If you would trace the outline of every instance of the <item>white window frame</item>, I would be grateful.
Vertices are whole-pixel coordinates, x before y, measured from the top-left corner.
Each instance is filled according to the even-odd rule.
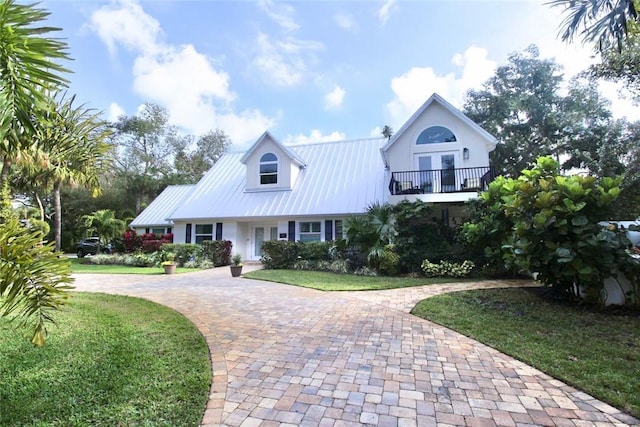
[[[214,224],[195,224],[194,239],[195,243],[200,243],[205,240],[216,240],[214,239],[215,233],[214,235],[215,229]],[[211,227],[211,233],[200,232],[199,234],[198,229],[200,227],[205,227],[207,226]]]
[[[269,152],[262,155],[260,159],[259,166],[259,179],[260,185],[277,185],[278,183],[279,161],[278,157],[275,153]],[[275,164],[275,172],[262,172],[262,166],[271,166]],[[267,178],[268,177],[275,177],[275,182],[263,182],[263,178]],[[263,160],[263,158],[270,154],[275,157],[276,160]]]
[[[298,241],[305,242],[318,241],[322,241],[323,221],[301,221],[298,223],[299,237]],[[308,225],[308,231],[303,231],[303,225]],[[318,224],[317,232],[315,231],[313,225]],[[315,238],[317,235],[317,239]]]

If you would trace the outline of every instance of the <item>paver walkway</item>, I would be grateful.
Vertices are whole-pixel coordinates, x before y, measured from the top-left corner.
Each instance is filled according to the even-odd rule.
[[[448,285],[363,293],[330,293],[267,282],[231,277],[227,268],[169,276],[76,275],[76,290],[114,293],[144,297],[176,309],[190,319],[204,335],[210,347],[214,377],[210,397],[202,422],[203,426],[431,426],[615,426],[638,425],[639,421],[600,401],[476,341],[407,313],[417,300],[452,287]],[[493,286],[486,282],[456,285],[455,289]],[[507,281],[499,286],[512,286]]]

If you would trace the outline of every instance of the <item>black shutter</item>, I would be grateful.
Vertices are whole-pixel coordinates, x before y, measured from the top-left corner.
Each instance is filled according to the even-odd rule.
[[[329,241],[333,240],[333,221],[331,220],[325,220],[325,241]]]
[[[223,223],[216,223],[216,233],[215,240],[219,241],[222,240],[222,237]]]
[[[288,241],[295,241],[295,221],[289,221],[288,224]]]
[[[148,234],[150,233],[150,228],[146,227],[148,228],[145,228],[145,233]]]
[[[185,241],[185,243],[191,243],[192,233],[192,224],[188,223],[187,225],[186,223]]]

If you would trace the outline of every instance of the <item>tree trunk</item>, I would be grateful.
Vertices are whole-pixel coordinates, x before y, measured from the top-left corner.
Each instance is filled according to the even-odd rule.
[[[61,249],[61,198],[60,194],[61,182],[57,181],[54,185],[54,224],[55,246],[55,251],[59,252]]]

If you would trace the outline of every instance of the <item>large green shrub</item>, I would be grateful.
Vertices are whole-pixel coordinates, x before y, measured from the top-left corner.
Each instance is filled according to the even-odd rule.
[[[619,179],[605,177],[599,180],[589,176],[559,176],[557,162],[549,157],[541,157],[533,168],[523,171],[519,179],[502,179],[494,181],[490,186],[490,192],[501,197],[487,198],[487,222],[478,226],[487,234],[502,238],[501,255],[507,267],[537,274],[538,280],[560,292],[576,297],[581,292],[593,301],[604,302],[604,279],[615,275],[621,265],[627,263],[630,243],[625,233],[615,229],[604,228],[598,222],[609,215],[610,206],[620,193]],[[506,220],[502,225],[498,220],[502,214]],[[493,245],[490,239],[487,244]]]
[[[296,242],[284,241],[265,241],[262,245],[262,254],[261,261],[265,269],[291,269],[298,260],[298,253],[299,247]]]
[[[314,241],[310,242],[297,242],[298,251],[298,257],[304,260],[311,261],[327,261],[331,260],[331,256],[330,251],[334,245],[332,241],[325,242],[323,241]]]
[[[456,253],[455,244],[455,234],[454,230],[433,216],[433,208],[420,200],[411,202],[404,200],[393,207],[393,212],[395,216],[395,225],[396,235],[394,240],[395,246],[395,252],[399,255],[398,270],[402,272],[419,272],[422,261],[426,258],[437,261],[444,260],[452,260]]]
[[[167,243],[162,246],[162,250],[175,254],[174,260],[179,267],[183,267],[186,262],[198,260],[203,257],[203,246],[198,244],[179,244]]]
[[[209,240],[201,242],[202,248],[202,254],[204,258],[211,261],[215,267],[232,264],[231,263],[232,241],[222,240],[207,241]]]

